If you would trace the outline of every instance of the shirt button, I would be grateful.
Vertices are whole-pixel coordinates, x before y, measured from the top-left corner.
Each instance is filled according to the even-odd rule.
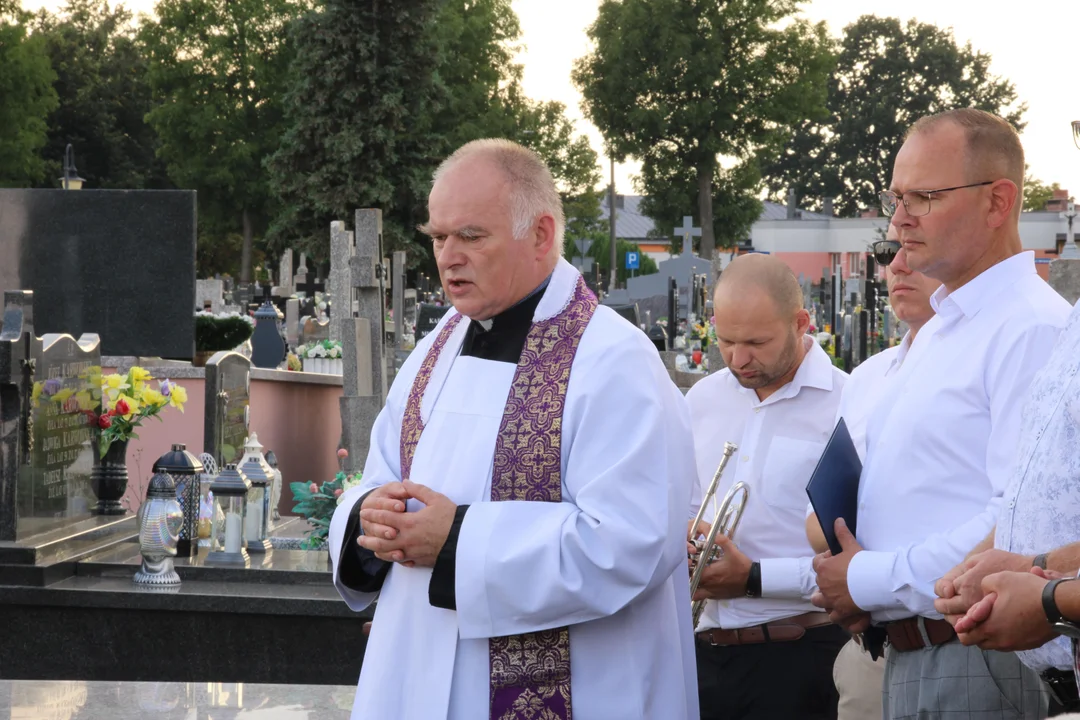
[[[748,462],[750,458],[748,458],[750,457],[745,455],[740,459],[744,462]]]
[[[1015,507],[1015,500],[1011,500],[1009,504],[1010,509]]]
[[[755,413],[759,413],[761,409],[760,407],[755,407],[754,410]]]

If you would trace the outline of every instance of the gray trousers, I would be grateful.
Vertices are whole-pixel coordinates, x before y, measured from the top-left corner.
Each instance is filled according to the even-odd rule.
[[[904,653],[887,648],[883,690],[883,718],[889,720],[1041,720],[1048,715],[1048,695],[1038,675],[1022,664],[1014,653],[1005,653],[964,646],[957,640],[942,645]]]

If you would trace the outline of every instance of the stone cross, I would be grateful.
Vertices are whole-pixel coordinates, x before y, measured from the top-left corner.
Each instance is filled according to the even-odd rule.
[[[278,296],[287,298],[291,296],[294,292],[293,261],[293,249],[286,249],[281,257],[279,265],[278,282]]]
[[[404,323],[405,260],[406,254],[402,251],[394,251],[392,258],[392,284],[391,282],[394,334],[394,345],[395,349],[403,348]]]
[[[693,221],[691,216],[684,216],[682,227],[674,227],[674,235],[683,237],[683,254],[692,254],[693,237],[701,237],[702,233],[701,228],[693,227]]]
[[[350,260],[355,254],[355,244],[354,233],[345,229],[344,223],[331,223],[330,261],[330,301],[333,320],[330,330],[330,339],[337,341],[342,341],[341,326],[336,320],[355,317],[355,304],[354,299],[356,291],[351,282]]]

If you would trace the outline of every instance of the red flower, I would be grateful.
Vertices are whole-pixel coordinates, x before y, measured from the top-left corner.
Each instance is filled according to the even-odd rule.
[[[120,399],[116,404],[115,408],[116,414],[121,415],[126,415],[130,412],[130,408],[128,404],[125,399]]]
[[[337,451],[337,454],[338,458],[344,458],[348,457],[348,453],[347,449],[343,448],[342,448]]]
[[[309,487],[309,491],[314,494],[318,492],[318,487],[315,483],[311,483]]]
[[[101,429],[106,429],[110,428],[112,424],[112,418],[108,415],[103,415],[98,418],[98,424]]]

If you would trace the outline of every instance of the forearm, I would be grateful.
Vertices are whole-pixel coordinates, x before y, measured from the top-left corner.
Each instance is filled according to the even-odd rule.
[[[1054,594],[1054,600],[1064,619],[1074,622],[1080,622],[1080,582],[1075,581],[1059,583]]]
[[[822,553],[828,550],[828,544],[815,513],[806,518],[805,532],[811,546],[815,553]]]
[[[977,554],[993,548],[996,528],[991,530],[985,538],[969,552],[965,559],[968,559]]]
[[[1051,550],[1047,554],[1047,569],[1069,575],[1075,575],[1080,568],[1080,542],[1076,542],[1065,546]]]

